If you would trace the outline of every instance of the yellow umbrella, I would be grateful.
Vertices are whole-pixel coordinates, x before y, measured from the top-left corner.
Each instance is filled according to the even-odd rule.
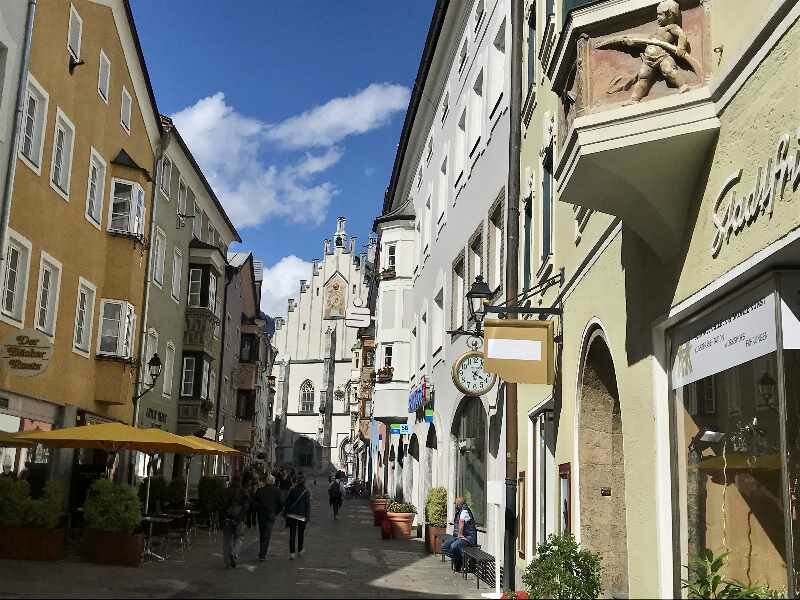
[[[193,444],[207,451],[208,454],[240,454],[240,451],[220,443],[204,438],[192,435],[182,436]]]
[[[21,440],[16,437],[19,434],[0,431],[0,447],[30,447],[35,444],[32,442]]]

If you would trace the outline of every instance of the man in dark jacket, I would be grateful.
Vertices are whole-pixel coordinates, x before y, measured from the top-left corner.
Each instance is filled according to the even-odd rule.
[[[223,525],[223,555],[226,567],[236,568],[241,540],[243,534],[242,523],[246,515],[249,505],[249,499],[238,477],[234,477],[225,492],[223,507],[221,511],[221,521]]]
[[[266,475],[262,481],[262,485],[255,493],[254,505],[257,512],[258,520],[260,545],[259,554],[259,561],[265,561],[266,560],[275,518],[284,509],[283,497],[279,488],[275,486],[275,481],[274,477],[270,475]]]

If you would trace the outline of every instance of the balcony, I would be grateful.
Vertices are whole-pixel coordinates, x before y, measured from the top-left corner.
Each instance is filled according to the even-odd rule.
[[[256,388],[258,381],[258,365],[255,363],[240,362],[237,371],[237,389],[246,390],[253,390]]]
[[[558,116],[552,118],[550,132],[558,131],[558,153],[553,166],[560,200],[620,217],[627,225],[637,232],[662,260],[670,260],[682,246],[693,193],[721,125],[707,84],[711,76],[710,11],[708,3],[681,3],[680,22],[687,44],[658,25],[655,4],[649,0],[625,0],[617,2],[583,2],[575,0],[564,4],[567,20],[551,58],[546,66],[554,90],[561,98]]]
[[[215,356],[214,348],[215,344],[214,333],[217,323],[217,319],[213,313],[206,308],[200,307],[187,307],[185,318],[186,326],[184,332],[184,351],[193,352],[203,352],[211,356]]]
[[[229,425],[231,428],[231,439],[234,445],[240,447],[249,447],[252,445],[253,437],[253,422],[250,420],[244,420],[236,419]]]
[[[209,428],[214,428],[215,424],[214,405],[211,401],[191,398],[187,398],[179,400],[178,407],[178,433],[181,435],[189,435],[193,434],[204,435]]]

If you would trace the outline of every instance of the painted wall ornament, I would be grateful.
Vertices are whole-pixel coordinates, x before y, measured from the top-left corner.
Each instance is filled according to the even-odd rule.
[[[703,69],[700,62],[691,55],[687,36],[681,26],[681,10],[677,0],[664,0],[657,5],[657,31],[650,37],[627,36],[627,35],[614,37],[597,45],[601,49],[609,48],[631,53],[637,54],[643,63],[637,73],[632,76],[619,75],[610,82],[606,93],[613,94],[626,90],[632,89],[631,97],[626,104],[637,103],[648,95],[652,87],[660,78],[665,80],[669,86],[677,88],[682,94],[690,89],[678,65],[690,70],[699,75]]]
[[[343,319],[346,315],[346,283],[343,278],[337,275],[327,285],[325,291],[325,297],[323,319]]]

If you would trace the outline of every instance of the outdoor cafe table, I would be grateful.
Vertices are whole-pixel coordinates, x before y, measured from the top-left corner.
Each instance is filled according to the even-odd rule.
[[[153,552],[152,547],[153,527],[155,523],[162,524],[168,524],[175,520],[176,518],[167,516],[146,516],[142,518],[142,523],[149,523],[149,535],[146,536],[145,543],[144,556],[146,557],[150,556],[161,561],[165,560],[165,558]]]

